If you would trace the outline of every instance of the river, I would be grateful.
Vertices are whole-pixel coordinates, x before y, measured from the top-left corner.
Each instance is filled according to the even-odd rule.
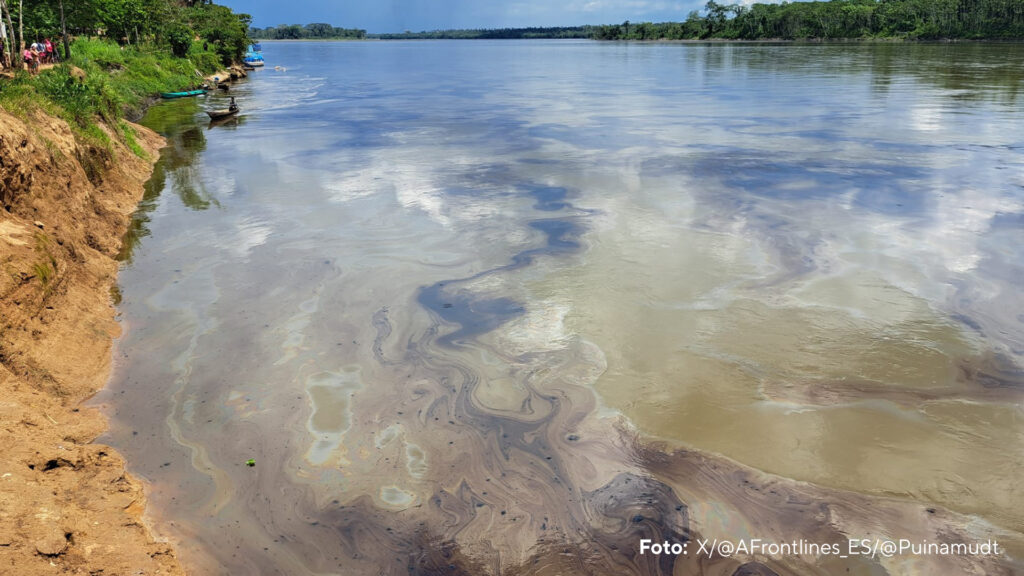
[[[111,384],[97,399],[111,418],[109,442],[149,484],[149,517],[197,574],[909,574],[1024,573],[1024,77],[1021,44],[658,44],[569,41],[265,42],[266,67],[230,89],[243,111],[238,120],[210,126],[201,110],[221,106],[224,94],[158,104],[142,121],[169,139],[126,242],[119,294],[121,338]],[[762,539],[848,545],[848,539],[884,538],[960,542],[998,540],[1008,553],[996,556],[775,554],[639,554],[641,540]]]

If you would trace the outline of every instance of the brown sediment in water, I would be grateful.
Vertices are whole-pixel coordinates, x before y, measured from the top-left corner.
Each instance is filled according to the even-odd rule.
[[[106,384],[111,364],[111,341],[119,332],[111,303],[117,266],[115,256],[163,140],[149,129],[132,125],[137,141],[148,158],[138,158],[114,136],[110,152],[77,144],[66,122],[37,112],[22,120],[0,109],[0,310],[0,478],[0,574],[182,574],[174,553],[167,544],[155,540],[143,519],[145,499],[141,482],[125,472],[124,460],[111,448],[91,443],[107,426],[99,411],[79,405]]]
[[[833,245],[843,246],[842,255],[809,256],[806,262],[828,272],[780,277],[766,284],[764,270],[789,269],[781,256],[750,239],[780,231],[698,232],[685,220],[675,228],[628,236],[614,231],[597,233],[600,250],[591,250],[576,271],[536,284],[541,299],[560,298],[560,286],[571,281],[588,287],[573,293],[573,310],[565,319],[569,330],[586,335],[608,354],[609,369],[594,386],[605,403],[626,415],[640,432],[686,447],[697,448],[779,476],[833,489],[885,497],[900,497],[974,516],[1018,534],[1022,520],[1019,453],[1021,384],[1024,380],[1012,352],[961,319],[979,312],[954,300],[952,306],[923,297],[933,283],[915,277],[910,265],[877,272],[860,264],[871,250],[858,244],[856,226],[836,227]],[[732,275],[731,285],[715,278]]]
[[[992,354],[985,354],[956,361],[957,377],[944,386],[927,389],[905,389],[874,380],[853,379],[803,380],[791,382],[770,381],[761,388],[765,395],[773,400],[798,403],[809,406],[833,406],[870,399],[887,401],[904,408],[915,408],[932,402],[978,402],[1009,403],[1020,402],[1024,396],[1024,379],[1017,368],[1007,365],[1007,360]]]
[[[334,571],[355,574],[600,574],[699,574],[731,576],[765,574],[1019,574],[1024,542],[1020,534],[922,503],[825,488],[766,474],[718,456],[647,440],[620,417],[603,415],[592,385],[608,369],[599,348],[575,337],[555,348],[522,353],[493,334],[468,343],[448,341],[453,328],[440,318],[407,317],[401,309],[379,309],[360,335],[371,341],[358,367],[329,372],[308,370],[304,380],[315,404],[306,416],[296,410],[295,424],[275,424],[289,429],[306,419],[312,447],[323,430],[342,438],[325,449],[332,457],[288,456],[262,440],[258,466],[250,472],[218,471],[231,479],[205,491],[204,506],[233,529],[218,549],[189,550],[194,567],[202,573],[312,573]],[[715,538],[832,544],[846,548],[849,539],[888,538],[935,542],[997,540],[1011,556],[859,558],[742,554],[732,557],[697,553],[698,541]],[[238,406],[247,411],[220,437],[223,444],[257,436],[255,423],[270,410]],[[693,553],[682,556],[639,554],[640,539],[687,543]],[[319,419],[316,409],[333,407],[347,414],[343,419]],[[327,390],[356,391],[344,409]],[[270,569],[254,550],[273,549]],[[286,390],[265,405],[281,405],[292,392]],[[493,380],[507,384],[483,394]],[[320,473],[338,474],[326,482]]]

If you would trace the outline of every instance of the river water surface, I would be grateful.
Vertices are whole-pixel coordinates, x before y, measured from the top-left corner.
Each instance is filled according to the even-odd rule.
[[[106,438],[150,484],[150,518],[196,574],[1005,574],[1024,571],[1024,84],[1023,45],[723,45],[518,41],[264,43],[268,66],[231,89],[243,111],[239,120],[211,127],[201,110],[223,105],[222,95],[155,105],[144,121],[169,139],[126,244],[119,310],[125,329],[111,385],[99,398],[112,419]],[[902,538],[940,542],[1000,541],[1005,555],[842,557],[821,554],[639,555],[639,539],[694,541],[705,537],[846,544],[849,538]]]

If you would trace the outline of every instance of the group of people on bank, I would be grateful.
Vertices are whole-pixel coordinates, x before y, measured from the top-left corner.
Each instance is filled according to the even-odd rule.
[[[10,63],[13,68],[23,68],[34,74],[38,73],[41,65],[46,64],[53,64],[59,62],[61,58],[56,44],[48,37],[44,39],[35,41],[21,50],[19,64],[17,53],[11,55]],[[8,60],[0,47],[0,69],[3,69],[4,65]]]
[[[59,60],[59,55],[54,44],[49,37],[41,41],[33,42],[30,46],[25,48],[22,53],[22,58],[26,68],[34,74],[37,73],[41,64],[49,64],[54,63]]]

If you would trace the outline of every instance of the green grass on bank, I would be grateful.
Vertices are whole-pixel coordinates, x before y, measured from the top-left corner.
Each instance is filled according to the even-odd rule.
[[[95,39],[79,39],[71,46],[72,60],[34,76],[22,71],[15,74],[14,78],[0,78],[0,108],[25,119],[30,111],[40,109],[63,118],[68,122],[80,142],[109,149],[110,139],[97,123],[100,119],[109,127],[138,155],[141,151],[123,118],[138,116],[148,99],[162,92],[183,90],[201,84],[203,75],[215,72],[222,67],[217,54],[193,44],[186,58],[178,58],[156,47],[122,47],[111,41]]]

